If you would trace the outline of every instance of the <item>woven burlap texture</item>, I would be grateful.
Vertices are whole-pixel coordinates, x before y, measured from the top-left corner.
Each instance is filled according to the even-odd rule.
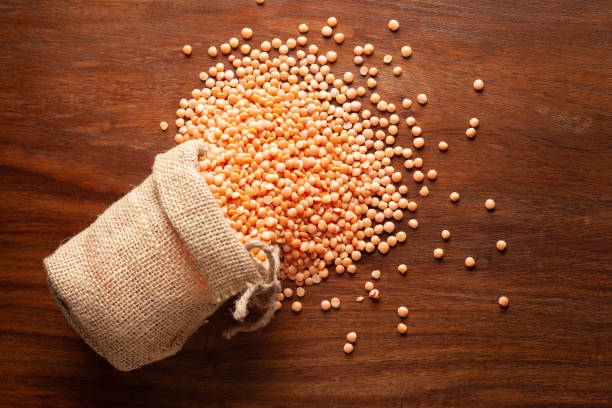
[[[156,157],[152,173],[145,181],[107,209],[95,222],[57,249],[55,253],[44,260],[49,287],[69,322],[90,346],[119,370],[128,371],[172,355],[181,349],[187,338],[227,299],[241,293],[236,304],[235,317],[243,322],[250,307],[264,308],[262,317],[255,321],[245,322],[226,331],[228,337],[236,332],[256,329],[266,324],[272,317],[275,294],[281,288],[276,276],[278,268],[278,251],[258,244],[251,245],[265,249],[271,263],[266,267],[253,259],[248,251],[237,239],[198,170],[198,158],[205,153],[204,142],[198,140],[184,143]]]

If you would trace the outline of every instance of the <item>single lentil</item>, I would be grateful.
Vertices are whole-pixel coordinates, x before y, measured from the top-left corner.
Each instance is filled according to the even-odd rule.
[[[294,312],[298,313],[302,310],[302,306],[301,302],[297,301],[294,301],[291,307]]]
[[[332,297],[330,302],[332,307],[335,309],[338,309],[340,306],[340,299],[337,297]]]
[[[251,28],[246,27],[241,30],[241,35],[244,39],[248,40],[252,38],[253,34],[253,32]]]
[[[396,31],[399,29],[399,22],[396,20],[393,19],[388,22],[388,27],[390,30],[395,32]]]

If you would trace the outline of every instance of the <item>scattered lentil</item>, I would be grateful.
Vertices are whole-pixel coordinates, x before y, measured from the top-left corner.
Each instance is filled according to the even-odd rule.
[[[248,40],[252,38],[253,34],[253,32],[251,28],[246,27],[241,30],[241,35],[244,39]]]
[[[354,348],[353,344],[347,342],[344,346],[343,349],[346,354],[351,354],[353,352]]]
[[[401,334],[403,335],[407,333],[408,328],[407,327],[404,323],[399,323],[397,326],[397,331]]]
[[[498,240],[496,244],[496,249],[497,247],[498,251],[502,252],[506,249],[507,245],[507,243],[503,240]]]
[[[231,47],[229,43],[223,43],[220,47],[220,51],[224,54],[226,55],[230,53],[231,51]]]
[[[474,267],[476,263],[475,259],[471,257],[467,257],[465,260],[465,265],[469,268],[470,268]]]
[[[473,84],[473,86],[475,90],[480,91],[484,88],[484,82],[480,79],[476,79]]]
[[[302,310],[302,306],[301,302],[297,301],[294,301],[292,304],[292,310],[297,313],[298,313]]]
[[[446,240],[450,239],[451,235],[450,231],[448,230],[443,230],[441,233],[442,239]]]
[[[349,332],[346,337],[347,341],[350,343],[355,343],[357,339],[357,334],[354,332]]]
[[[412,50],[410,46],[406,45],[401,48],[401,53],[402,57],[407,58],[411,56],[412,54]]]
[[[388,27],[390,30],[395,32],[396,31],[399,29],[399,22],[396,20],[393,19],[388,22]]]
[[[400,264],[397,269],[400,274],[405,274],[407,271],[407,266],[404,264]]]
[[[326,300],[323,300],[320,305],[322,310],[327,311],[331,308],[331,305],[330,301]]]
[[[380,270],[373,270],[371,273],[372,278],[376,280],[380,279],[381,275],[381,274]]]
[[[495,205],[496,205],[495,201],[492,199],[487,199],[485,202],[485,206],[487,210],[491,211],[495,209]]]
[[[460,194],[457,192],[452,192],[450,195],[450,199],[452,202],[456,202],[459,201],[460,197]]]
[[[509,305],[509,299],[505,296],[501,296],[498,300],[498,304],[503,308],[507,308]]]
[[[444,255],[444,253],[443,249],[439,248],[436,248],[433,253],[435,258],[437,259],[441,259]]]
[[[427,103],[428,99],[426,95],[427,94],[421,94],[417,95],[417,100],[419,103],[419,104],[423,105]]]
[[[332,297],[330,302],[332,307],[335,309],[338,309],[340,306],[340,299],[337,297]]]
[[[400,318],[404,318],[408,316],[409,312],[408,308],[404,306],[400,306],[397,310],[397,313]]]
[[[475,118],[471,118],[469,121],[469,125],[474,128],[478,127],[479,125],[479,119]]]
[[[191,55],[192,51],[192,47],[189,45],[184,45],[182,49],[184,55],[189,56]]]

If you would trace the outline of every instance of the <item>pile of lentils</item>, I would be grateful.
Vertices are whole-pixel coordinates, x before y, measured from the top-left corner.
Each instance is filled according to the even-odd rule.
[[[408,227],[417,230],[419,223],[412,215],[419,206],[406,197],[409,190],[403,172],[391,165],[393,157],[402,157],[414,183],[436,179],[439,173],[433,168],[426,169],[417,152],[426,144],[415,117],[400,118],[395,105],[376,92],[378,69],[374,66],[366,67],[364,57],[372,60],[375,49],[372,44],[354,46],[354,63],[365,80],[365,87],[353,84],[356,74],[349,72],[334,74],[331,67],[339,56],[333,51],[324,52],[307,38],[308,25],[300,24],[297,38],[264,40],[258,48],[250,43],[254,33],[249,27],[241,30],[241,39],[232,38],[218,47],[212,46],[206,51],[213,60],[225,56],[227,63],[218,62],[199,76],[205,87],[191,91],[191,98],[180,99],[176,123],[178,130],[174,140],[179,144],[192,139],[203,139],[207,146],[207,155],[199,160],[199,168],[228,222],[242,243],[255,239],[270,245],[279,245],[282,255],[281,277],[294,281],[298,298],[305,295],[304,286],[319,285],[331,272],[354,274],[363,253],[386,252],[407,240],[406,232],[397,229],[396,223],[409,215]],[[344,42],[344,33],[336,32],[337,19],[330,16],[320,34],[340,44]],[[396,136],[405,124],[413,136],[411,148],[396,145]],[[320,302],[324,311],[340,308],[340,300],[336,297]],[[369,299],[378,300],[381,292],[369,281],[364,284]],[[281,309],[283,300],[293,297],[294,290],[288,287],[278,294],[277,309]],[[471,117],[465,136],[475,138],[479,120]],[[357,335],[351,332],[343,349],[348,354],[352,352]],[[412,47],[405,45],[398,50],[401,58],[411,58]],[[367,98],[377,107],[374,112],[362,107],[361,98]],[[302,311],[302,303],[296,299],[290,306],[295,313]],[[485,83],[477,78],[472,85],[476,91],[482,91]],[[400,318],[408,317],[408,307],[400,306],[397,311]],[[265,252],[255,249],[252,254],[260,261],[265,261]],[[387,26],[393,32],[399,30],[399,23],[392,19]],[[418,94],[415,101],[422,105],[427,104],[427,95]],[[441,247],[433,250],[434,258],[440,259],[445,255]],[[407,97],[400,102],[404,109],[409,109],[413,102]],[[473,268],[476,262],[473,257],[466,257],[465,266]],[[420,186],[419,195],[426,197],[429,193],[428,186]],[[490,211],[494,210],[495,202],[489,198],[484,205]],[[409,328],[400,322],[396,330],[404,335]],[[385,65],[392,64],[393,55],[385,55],[382,60]],[[454,203],[460,199],[459,192],[452,192],[449,198]],[[504,308],[508,306],[508,299],[502,295],[498,303]],[[440,141],[437,147],[442,151],[448,150],[448,143]],[[401,76],[402,68],[396,65],[391,71],[397,76]],[[183,54],[191,56],[192,46],[184,45]],[[500,240],[496,246],[499,251],[505,251],[506,243]],[[444,230],[441,234],[443,240],[450,240],[450,231]],[[398,265],[398,273],[406,274],[407,266]],[[371,273],[373,280],[380,279],[380,270]],[[161,130],[167,130],[169,124],[161,122]]]

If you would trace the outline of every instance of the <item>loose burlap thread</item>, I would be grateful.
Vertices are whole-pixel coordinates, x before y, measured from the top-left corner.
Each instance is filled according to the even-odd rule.
[[[232,316],[240,323],[225,330],[224,335],[230,337],[238,332],[255,330],[266,325],[273,316],[276,294],[280,289],[278,278],[279,250],[259,242],[248,242],[246,248],[237,240],[198,169],[198,158],[205,153],[205,146],[201,139],[184,143],[156,157],[152,173],[146,180],[108,208],[94,223],[62,245],[44,261],[49,286],[67,320],[91,347],[118,369],[128,371],[172,355],[179,351],[189,336],[224,302],[238,294]],[[249,252],[250,248],[261,248],[267,255],[267,264],[255,261]]]

